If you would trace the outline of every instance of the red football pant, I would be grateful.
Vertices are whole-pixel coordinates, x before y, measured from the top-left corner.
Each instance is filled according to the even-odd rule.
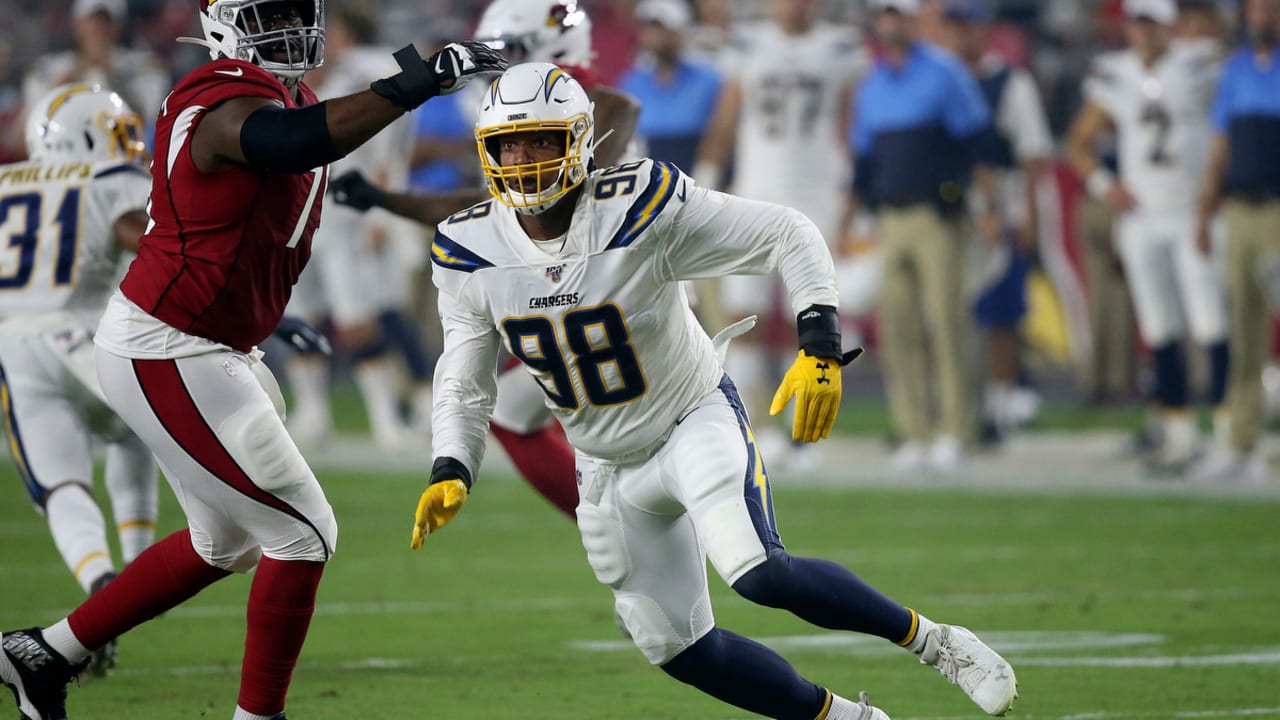
[[[523,478],[540,494],[571,519],[576,519],[576,506],[578,502],[578,494],[574,453],[557,423],[552,423],[539,430],[526,434],[519,434],[491,422],[491,430],[504,449]]]

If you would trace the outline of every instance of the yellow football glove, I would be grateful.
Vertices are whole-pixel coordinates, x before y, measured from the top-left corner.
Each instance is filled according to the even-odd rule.
[[[858,357],[863,351],[859,348],[844,354],[842,358],[813,358],[800,349],[796,360],[788,371],[773,397],[769,411],[771,416],[776,416],[784,409],[792,397],[796,398],[796,410],[792,436],[794,440],[810,443],[828,437],[838,411],[842,395],[841,368]]]
[[[455,478],[434,482],[422,494],[416,510],[411,546],[413,550],[420,549],[427,535],[438,530],[451,521],[464,505],[468,495],[468,488],[462,479]]]

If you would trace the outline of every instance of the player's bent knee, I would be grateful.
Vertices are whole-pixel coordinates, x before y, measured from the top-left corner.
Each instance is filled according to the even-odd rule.
[[[629,558],[620,521],[614,516],[601,507],[583,503],[577,508],[577,519],[583,544],[590,565],[600,583],[616,589],[627,579],[631,571]]]
[[[788,577],[790,573],[791,561],[789,554],[784,551],[777,551],[747,572],[731,585],[735,592],[751,602],[768,607],[780,607],[783,603],[782,595],[789,582]]]
[[[665,665],[693,645],[715,626],[709,601],[700,602],[686,618],[672,617],[653,599],[639,594],[619,592],[615,598],[615,607],[634,643],[652,665]]]
[[[276,560],[295,561],[328,562],[336,548],[337,536],[337,523],[331,508],[326,505],[325,512],[316,517],[308,517],[308,525],[298,521],[296,533],[263,547],[263,554]]]
[[[249,538],[243,537],[238,545],[230,545],[226,539],[216,540],[208,534],[192,529],[190,533],[191,542],[196,554],[210,566],[234,573],[243,574],[253,571],[259,563],[261,556],[261,548]]]

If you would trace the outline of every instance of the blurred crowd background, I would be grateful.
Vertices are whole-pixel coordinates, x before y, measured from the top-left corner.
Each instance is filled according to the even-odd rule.
[[[1066,135],[1082,104],[1082,86],[1094,56],[1126,45],[1124,2],[1120,0],[993,0],[989,3],[963,3],[984,26],[983,52],[1031,73],[1049,129],[1043,197],[1052,206],[1050,218],[1039,220],[1026,293],[1027,312],[1015,330],[1016,362],[999,372],[1012,375],[996,415],[983,409],[984,361],[976,358],[972,370],[973,428],[958,439],[965,444],[992,441],[1033,419],[1043,398],[1059,403],[1139,405],[1148,397],[1150,354],[1139,337],[1110,235],[1111,217],[1092,201],[1062,155]],[[174,42],[177,37],[199,35],[195,0],[4,0],[6,21],[0,29],[0,162],[22,160],[24,104],[55,84],[85,78],[119,91],[150,125],[173,81],[208,57],[204,48]],[[641,149],[663,154],[693,174],[699,143],[710,125],[718,94],[734,72],[735,45],[742,29],[773,22],[782,0],[579,0],[591,18],[596,72],[603,80],[637,96],[642,105],[638,132]],[[472,36],[486,0],[329,0],[330,58],[348,46],[398,47],[412,41],[425,54],[443,42]],[[470,116],[461,95],[429,101],[409,121],[402,142],[389,153],[404,166],[375,177],[391,187],[433,194],[476,186],[478,172]],[[391,253],[387,280],[372,283],[396,289],[383,301],[401,311],[426,338],[426,357],[410,358],[408,375],[423,385],[429,380],[430,354],[439,347],[422,236],[430,230],[391,221],[358,238],[370,252]],[[1220,39],[1225,50],[1244,41],[1242,10],[1238,0],[1180,2],[1182,32]],[[820,18],[873,58],[880,50],[871,31],[875,12],[896,3],[858,0],[817,0]],[[922,39],[956,50],[944,0],[909,3]],[[663,54],[699,69],[700,84],[690,81],[689,93],[657,93],[647,79]],[[846,382],[851,398],[882,399],[882,356],[874,352]],[[883,338],[875,313],[869,308],[846,329],[875,351]],[[1189,353],[1193,388],[1203,394],[1210,371],[1198,353]],[[345,378],[361,358],[339,352],[337,377]],[[302,433],[319,438],[332,429],[332,420],[323,418]],[[717,316],[715,296],[699,293],[700,313]],[[398,430],[374,429],[385,444],[396,445]],[[338,348],[359,347],[367,338],[345,341],[339,327]],[[408,404],[429,402],[427,388]],[[841,238],[827,238],[845,251],[852,245]],[[859,232],[845,227],[838,231],[858,240]],[[391,390],[362,386],[363,391],[386,394]],[[774,314],[785,318],[790,312],[779,305]],[[903,428],[894,427],[895,440],[903,441]],[[779,346],[793,342],[781,332]],[[403,413],[406,430],[414,413]]]

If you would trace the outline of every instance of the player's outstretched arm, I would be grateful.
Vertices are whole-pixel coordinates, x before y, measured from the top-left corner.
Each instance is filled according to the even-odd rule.
[[[501,55],[485,45],[471,41],[450,44],[424,61],[411,44],[394,54],[402,72],[374,82],[369,90],[301,108],[284,109],[274,100],[260,97],[236,97],[209,111],[196,128],[191,141],[191,151],[197,168],[206,173],[228,164],[238,164],[274,172],[306,172],[343,157],[405,113],[437,95],[455,92],[474,78],[500,74],[508,65]]]
[[[425,225],[435,225],[457,212],[484,200],[490,195],[484,190],[466,190],[434,195],[424,195],[388,191],[373,184],[358,171],[352,170],[330,181],[329,189],[336,203],[364,212],[375,207],[384,209],[398,216],[413,220]]]

